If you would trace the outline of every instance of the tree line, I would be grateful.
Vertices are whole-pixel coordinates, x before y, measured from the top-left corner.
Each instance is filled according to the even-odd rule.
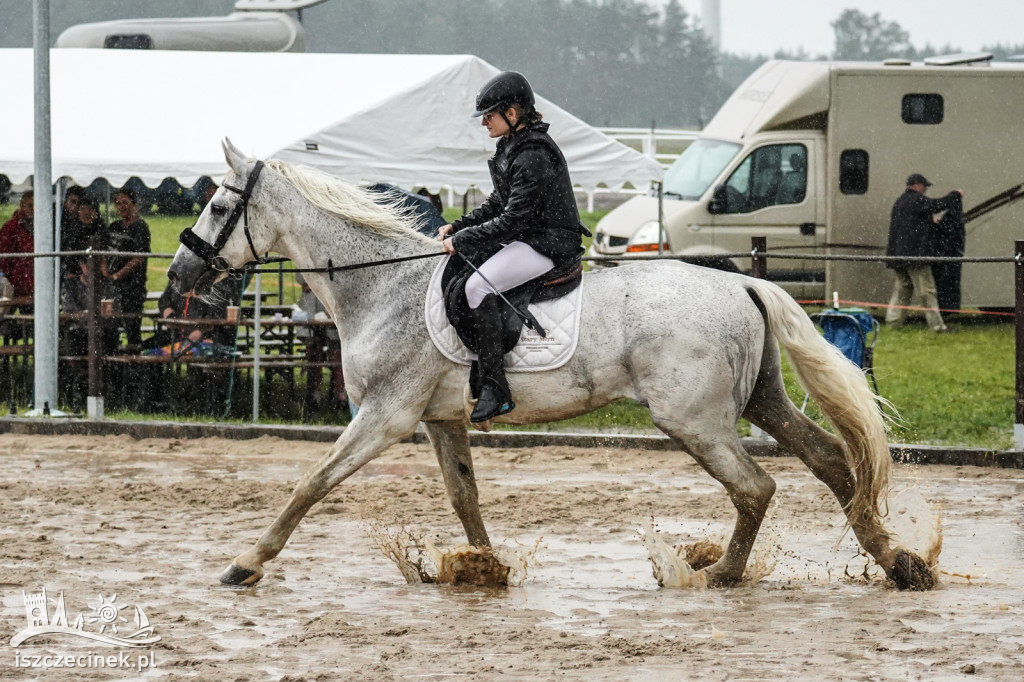
[[[811,55],[801,51],[780,51],[772,55],[741,55],[717,52],[703,30],[698,17],[692,16],[675,0],[670,0],[660,11],[642,0],[341,0],[320,5],[305,12],[309,51],[389,53],[473,53],[500,68],[523,72],[544,96],[595,126],[702,127],[746,77],[769,58],[812,60],[880,60],[893,57],[916,59],[962,51],[957,46],[912,46],[907,32],[897,23],[853,9],[846,9],[832,23],[835,49],[828,55]],[[1000,59],[1024,52],[1023,45],[984,47]]]
[[[702,127],[744,79],[770,57],[805,60],[880,60],[894,56],[918,60],[932,55],[961,52],[958,46],[914,46],[900,24],[854,9],[843,10],[832,23],[834,46],[829,54],[811,54],[801,51],[780,51],[771,55],[718,53],[702,30],[698,17],[689,15],[677,0],[670,0],[657,9],[647,0],[331,0],[302,11],[308,52],[475,54],[501,68],[524,72],[541,94],[593,125],[643,127]],[[235,0],[90,0],[52,0],[52,38],[73,24],[148,16],[222,16],[232,11]],[[0,31],[0,47],[31,47],[31,3],[20,0],[0,0],[8,31]],[[1024,54],[1024,44],[983,46],[998,59]]]

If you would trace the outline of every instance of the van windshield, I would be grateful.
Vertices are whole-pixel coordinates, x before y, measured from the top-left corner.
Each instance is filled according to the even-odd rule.
[[[664,194],[678,197],[684,200],[697,200],[718,177],[723,169],[739,151],[741,145],[718,140],[701,138],[691,144],[667,171],[664,180]]]

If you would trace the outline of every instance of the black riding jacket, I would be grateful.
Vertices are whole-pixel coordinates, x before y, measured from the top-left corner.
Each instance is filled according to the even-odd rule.
[[[937,199],[933,199],[911,189],[907,189],[896,201],[892,208],[886,256],[925,257],[939,255],[937,242],[940,235],[932,216],[940,211],[954,207],[961,195],[955,191]],[[886,266],[891,269],[906,269],[910,262],[899,261],[889,261]]]
[[[559,148],[547,133],[548,123],[538,123],[515,132],[499,141],[495,153],[489,164],[494,190],[479,208],[453,222],[453,245],[456,251],[470,258],[480,255],[488,257],[502,245],[515,241],[522,241],[554,261],[556,267],[578,257],[582,252],[581,236],[590,232],[581,223],[566,162]]]

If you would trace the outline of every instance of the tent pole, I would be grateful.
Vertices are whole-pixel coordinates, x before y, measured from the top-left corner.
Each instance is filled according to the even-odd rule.
[[[35,194],[34,228],[34,248],[36,252],[53,253],[53,209],[50,93],[50,15],[49,0],[34,0],[33,13],[34,35],[34,100],[35,106],[34,145],[34,173],[33,186]],[[54,285],[54,257],[34,258],[34,407],[37,415],[56,408],[57,385],[56,372],[57,359],[56,296]]]

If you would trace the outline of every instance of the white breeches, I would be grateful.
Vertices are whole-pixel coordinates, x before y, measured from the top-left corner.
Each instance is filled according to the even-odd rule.
[[[515,241],[508,244],[481,265],[467,281],[465,289],[469,306],[474,309],[478,307],[486,295],[495,293],[484,277],[501,292],[509,290],[545,273],[554,267],[554,262],[549,258],[537,252],[530,246],[522,242]]]

